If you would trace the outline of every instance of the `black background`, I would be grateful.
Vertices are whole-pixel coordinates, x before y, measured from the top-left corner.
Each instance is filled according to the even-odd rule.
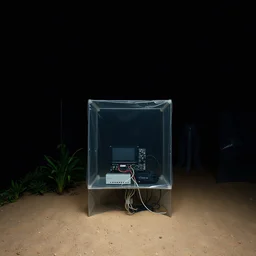
[[[242,116],[244,127],[252,127],[255,121],[254,102],[253,94],[255,82],[254,76],[255,62],[253,49],[255,45],[255,20],[250,6],[246,6],[240,1],[224,1],[220,3],[179,3],[169,6],[162,6],[158,9],[154,6],[92,6],[30,7],[11,12],[6,20],[7,35],[3,40],[7,45],[3,49],[8,55],[6,65],[8,77],[3,86],[5,93],[3,97],[3,139],[4,161],[7,165],[2,170],[2,184],[8,183],[11,178],[16,178],[33,169],[41,162],[44,154],[53,154],[60,139],[60,101],[63,100],[63,128],[64,136],[71,148],[86,147],[86,99],[173,99],[173,147],[175,159],[179,133],[183,124],[190,119],[200,123],[205,163],[210,164],[218,162],[218,132],[220,113],[228,109],[236,116]]]

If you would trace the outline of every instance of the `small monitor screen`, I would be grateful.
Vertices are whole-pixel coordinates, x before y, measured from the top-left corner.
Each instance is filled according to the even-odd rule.
[[[136,148],[112,148],[112,163],[135,163],[136,161]]]

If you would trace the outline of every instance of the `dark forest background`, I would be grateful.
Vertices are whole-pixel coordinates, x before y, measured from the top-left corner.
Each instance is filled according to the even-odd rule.
[[[86,147],[86,137],[87,99],[173,99],[173,141],[174,163],[178,153],[177,147],[181,128],[189,119],[199,124],[202,144],[202,158],[205,166],[210,169],[214,169],[214,175],[221,180],[252,181],[255,177],[255,111],[253,90],[255,85],[255,62],[253,50],[255,45],[255,22],[252,10],[240,1],[222,1],[221,4],[192,4],[174,7],[169,11],[162,7],[159,12],[145,11],[136,12],[137,8],[131,8],[133,12],[120,8],[108,13],[104,7],[64,8],[48,8],[44,10],[18,12],[7,27],[9,36],[5,38],[10,66],[6,67],[11,73],[7,81],[6,92],[9,96],[3,99],[4,120],[3,145],[6,167],[2,169],[1,187],[9,183],[11,179],[15,179],[32,170],[41,162],[44,154],[54,154],[57,145],[60,141],[60,103],[63,102],[63,127],[64,139],[71,150],[81,147]],[[220,148],[231,136],[238,146],[225,155],[220,152]]]

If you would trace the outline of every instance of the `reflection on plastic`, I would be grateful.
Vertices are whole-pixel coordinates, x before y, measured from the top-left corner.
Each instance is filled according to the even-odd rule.
[[[231,144],[224,146],[226,147],[221,148],[221,150],[225,150],[226,149],[234,146],[232,142]]]

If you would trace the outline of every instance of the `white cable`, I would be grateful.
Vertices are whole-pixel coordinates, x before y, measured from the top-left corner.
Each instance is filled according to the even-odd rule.
[[[129,214],[134,214],[134,210],[135,211],[138,209],[135,209],[132,205],[131,200],[135,193],[135,192],[134,188],[133,190],[126,190],[125,193],[125,208]],[[132,210],[133,212],[129,211]]]
[[[131,202],[131,200],[135,193],[135,189],[130,189],[125,191],[125,208],[129,214],[133,214],[136,212],[132,212],[129,210],[135,211],[138,209],[134,208]],[[130,168],[132,171],[131,179],[133,180],[135,186],[137,186],[137,188],[139,195],[140,200],[142,204],[145,208],[148,211],[152,213],[158,214],[162,214],[163,215],[167,213],[165,212],[154,212],[149,209],[145,204],[142,198],[139,186],[134,177],[135,173],[134,169],[131,166]]]
[[[126,184],[127,181],[131,180],[134,176],[134,170],[133,173],[131,176],[131,178],[129,178],[122,183],[121,182],[121,186],[125,184]]]
[[[167,213],[165,212],[154,212],[149,209],[145,204],[142,198],[139,186],[134,177],[132,177],[132,179],[134,183],[137,187],[139,195],[141,202],[146,209],[147,210],[152,213],[158,214],[162,214],[162,215]],[[134,174],[134,169],[131,167],[130,167],[133,172]]]
[[[132,214],[131,215],[135,213],[138,209],[133,207],[133,203],[132,198],[134,195],[136,191],[135,189],[128,189],[130,190],[126,190],[125,195],[125,209],[127,210],[128,214]],[[130,169],[132,170],[131,177],[130,179],[135,179],[134,176],[135,174],[134,169]],[[134,182],[134,186],[135,188],[135,184]],[[131,209],[132,211],[132,212],[130,211]]]
[[[129,214],[134,214],[134,211],[137,211],[137,208],[134,208],[131,202],[132,201],[132,197],[133,197],[135,193],[135,189],[132,189],[131,191],[131,189],[127,191],[128,195],[126,198],[126,202],[127,208],[126,208]],[[131,180],[132,179],[134,178],[134,170],[132,170]],[[130,212],[130,210],[133,210],[133,212]]]

